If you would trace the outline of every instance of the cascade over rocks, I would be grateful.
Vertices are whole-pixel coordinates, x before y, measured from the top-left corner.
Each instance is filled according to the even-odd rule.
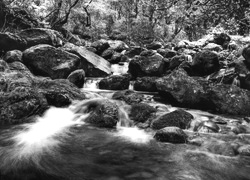
[[[191,122],[194,117],[189,113],[181,109],[179,109],[174,111],[163,115],[152,121],[151,126],[152,128],[158,130],[167,127],[172,127],[170,126],[178,127],[182,129],[187,129],[189,126]]]
[[[165,62],[160,54],[156,53],[149,53],[149,54],[146,52],[138,56],[137,56],[130,61],[129,66],[129,71],[133,77],[152,76],[160,76],[164,74],[166,66]]]
[[[73,54],[54,47],[49,45],[39,45],[31,47],[23,52],[23,61],[25,65],[30,68],[31,71],[36,75],[51,77],[53,79],[67,78],[68,75],[73,71],[79,68],[80,68],[80,58],[77,56]]]
[[[94,99],[92,100],[88,100],[80,102],[81,103],[77,105],[77,109],[73,110],[77,113],[86,113],[90,112],[90,114],[86,120],[85,119],[86,122],[98,127],[114,128],[119,120],[119,111],[118,113],[119,108],[115,103],[109,100],[99,99]]]
[[[73,53],[77,55],[81,58],[81,66],[78,67],[82,69],[85,71],[87,77],[105,77],[111,74],[111,66],[109,62],[103,58],[88,50],[84,47],[80,46],[76,46],[70,43],[68,43],[64,45],[63,49],[69,52]]]
[[[100,89],[115,90],[124,90],[129,88],[129,78],[125,76],[119,75],[112,75],[103,79],[99,82],[99,87]]]

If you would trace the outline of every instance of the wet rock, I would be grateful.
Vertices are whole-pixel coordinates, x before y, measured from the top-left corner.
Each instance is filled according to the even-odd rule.
[[[38,45],[32,47],[28,49],[23,52],[23,61],[26,66],[36,75],[51,77],[52,79],[67,78],[68,75],[73,71],[79,68],[80,64],[80,59],[79,57],[75,55],[48,45]]]
[[[21,51],[19,50],[11,50],[13,51],[8,51],[3,58],[3,60],[7,62],[7,63],[11,63],[17,61],[23,62],[22,61],[22,55],[23,55]]]
[[[187,141],[187,136],[183,131],[183,130],[177,127],[165,127],[165,128],[158,130],[154,136],[155,139],[162,142],[177,143],[186,143]]]
[[[167,49],[168,48],[164,49],[158,49],[157,52],[163,56],[165,58],[171,58],[177,55],[177,52],[173,50]]]
[[[129,78],[125,76],[119,75],[112,75],[103,79],[99,82],[99,87],[100,89],[117,90],[124,90],[129,88]]]
[[[250,64],[250,45],[249,45],[243,49],[242,54],[242,55],[245,59],[248,64]]]
[[[77,108],[74,111],[77,113],[90,113],[89,117],[85,120],[87,122],[95,126],[100,127],[112,128],[116,126],[116,125],[119,120],[119,111],[118,113],[119,107],[116,105],[117,104],[106,99],[92,99],[94,100],[89,100],[80,102],[77,106],[76,104]]]
[[[9,92],[0,92],[0,110],[1,108],[0,115],[0,125],[6,125],[17,124],[25,122],[31,117],[37,115],[41,115],[48,107],[47,101],[46,101],[45,97],[34,89],[20,86]]]
[[[230,36],[224,33],[219,33],[221,34],[215,34],[214,37],[214,43],[215,43],[222,46],[223,48],[227,48],[228,45],[231,40]]]
[[[158,79],[158,77],[138,77],[135,82],[134,85],[134,90],[139,91],[154,92],[158,91],[157,90],[156,85],[156,79]]]
[[[220,68],[219,59],[217,54],[211,51],[202,51],[198,53],[197,53],[194,58],[192,64],[192,68],[195,75],[202,76],[208,75],[214,72],[219,70]]]
[[[15,34],[11,33],[0,33],[0,50],[6,51],[17,50],[25,50],[27,45],[27,44],[26,40]]]
[[[161,76],[165,71],[166,64],[165,63],[162,56],[160,54],[156,53],[157,54],[146,56],[138,56],[131,60],[129,64],[129,71],[133,77],[152,76]]]
[[[147,104],[143,103],[139,103],[137,104],[133,104],[131,108],[130,116],[130,120],[131,119],[136,122],[141,122],[143,123],[150,119],[152,116],[153,118],[153,116],[156,111],[157,110],[153,107]]]
[[[208,43],[204,48],[203,46],[203,50],[206,50],[219,52],[223,50],[222,46],[214,43]]]
[[[79,69],[77,70],[76,70],[71,73],[70,74],[67,78],[69,81],[70,82],[74,84],[79,88],[82,88],[84,84],[85,78],[85,74],[84,70],[80,69]]]
[[[157,89],[161,96],[163,98],[170,103],[186,107],[193,107],[202,108],[210,105],[208,104],[207,103],[206,92],[204,88],[207,86],[196,79],[195,79],[187,75],[187,74],[183,69],[179,69],[174,71],[169,75],[165,76],[156,80],[156,85]]]
[[[224,69],[220,69],[219,71],[212,74],[207,77],[207,79],[216,83],[232,84],[233,83],[236,76],[235,68],[233,66],[232,68]]]
[[[161,48],[162,47],[162,43],[160,42],[152,42],[151,44],[147,44],[146,47],[148,49],[156,50]]]
[[[63,49],[69,52],[73,53],[77,55],[81,58],[81,64],[80,68],[84,70],[86,74],[87,77],[105,77],[111,74],[111,66],[109,62],[103,58],[88,50],[84,47],[80,46],[76,46],[70,43],[68,43],[64,45]]]
[[[56,31],[51,29],[39,28],[34,28],[30,29],[27,29],[20,32],[17,34],[22,38],[26,40],[27,44],[26,48],[29,48],[36,45],[42,44],[46,44],[57,47],[60,46],[62,46],[62,39],[63,39],[59,32]]]
[[[238,153],[243,156],[250,156],[250,145],[244,145],[238,148]]]
[[[217,112],[222,113],[236,115],[249,115],[250,113],[250,92],[246,90],[242,89],[239,88],[239,87],[222,84],[218,84],[210,88],[208,92],[209,101],[213,104],[212,105]]]
[[[125,90],[123,91],[115,92],[112,97],[112,99],[125,101],[126,103],[130,105],[132,104],[139,103],[143,101],[144,97],[142,94],[135,93],[134,91],[130,90]]]
[[[43,94],[46,98],[49,105],[59,107],[64,107],[69,105],[75,100],[81,100],[85,99],[85,94],[80,91],[76,86],[65,79],[61,79],[51,80],[47,79],[37,78],[34,83],[33,86],[35,86],[40,94]]]
[[[98,40],[92,43],[91,46],[92,47],[96,49],[96,54],[101,55],[104,51],[110,47],[110,46],[107,40],[101,39],[102,40]]]
[[[154,129],[161,129],[167,127],[173,127],[171,126],[182,128],[180,129],[184,129],[188,128],[193,118],[193,116],[189,113],[183,110],[179,109],[174,111],[163,115],[154,120],[151,124],[151,127]]]
[[[139,46],[133,46],[135,47],[131,47],[127,52],[126,50],[125,55],[129,57],[130,58],[132,58],[137,55],[141,55],[139,54],[147,49],[144,48]]]

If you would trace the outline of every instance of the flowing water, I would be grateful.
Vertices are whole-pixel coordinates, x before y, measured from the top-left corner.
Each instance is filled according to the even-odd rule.
[[[34,123],[27,124],[4,128],[0,130],[0,180],[38,179],[93,180],[206,180],[250,180],[250,157],[244,156],[231,156],[213,153],[211,147],[216,151],[217,144],[221,142],[240,143],[250,144],[250,138],[245,136],[211,134],[200,137],[206,140],[206,145],[210,150],[193,143],[179,144],[164,143],[158,142],[153,138],[155,132],[151,130],[144,130],[137,128],[129,118],[129,106],[123,102],[110,100],[119,106],[119,121],[116,128],[111,129],[95,127],[85,122],[92,112],[85,112],[84,109],[88,109],[88,100],[73,103],[69,108],[58,108],[52,107],[41,117],[37,118]],[[201,121],[221,119],[226,121],[235,120],[234,118],[227,118],[201,111],[195,110],[188,110],[194,117],[194,122],[198,120]],[[89,92],[89,90],[83,89],[91,100],[96,98],[96,103],[108,98],[112,96],[113,91]],[[147,103],[158,108],[157,116],[176,110],[177,108],[152,101]],[[92,87],[96,79],[88,80],[86,86],[96,91],[96,87]],[[191,128],[185,132],[195,136],[192,131],[192,124]],[[80,114],[76,109],[79,108],[83,110]]]
[[[161,143],[154,140],[152,131],[145,131],[133,126],[128,116],[127,111],[122,102],[119,102],[120,108],[119,116],[120,120],[116,129],[111,129],[97,128],[83,122],[89,115],[88,113],[78,114],[73,110],[84,103],[77,103],[72,105],[68,108],[50,108],[43,117],[39,118],[33,123],[6,129],[1,131],[0,148],[0,170],[2,174],[0,179],[75,179],[98,180],[142,180],[140,179],[161,180],[246,180],[250,179],[250,158],[238,156],[233,157],[214,154],[204,150],[197,146],[189,144],[179,144]],[[196,117],[209,117],[210,113],[203,116],[201,112],[196,112]],[[174,111],[174,107],[161,105],[168,111]],[[224,136],[229,140],[237,139],[229,136]],[[83,109],[88,107],[80,107]]]

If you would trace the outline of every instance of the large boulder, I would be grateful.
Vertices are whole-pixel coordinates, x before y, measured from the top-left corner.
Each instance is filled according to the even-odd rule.
[[[41,44],[46,44],[57,47],[60,46],[62,46],[62,37],[59,32],[56,31],[51,29],[39,28],[34,28],[30,29],[27,29],[22,31],[18,33],[18,37],[19,36],[24,39],[27,43],[26,49],[27,48]]]
[[[65,79],[59,79],[53,80],[41,78],[36,78],[34,81],[33,86],[38,90],[36,91],[40,93],[41,94],[46,98],[49,105],[59,107],[64,107],[69,105],[75,100],[83,100],[86,98],[84,93],[78,88],[67,80]]]
[[[194,75],[203,76],[208,75],[214,72],[219,70],[220,67],[219,60],[217,53],[215,53],[211,51],[202,51],[198,53],[197,53],[194,58],[192,62],[192,67]]]
[[[135,82],[134,85],[134,90],[139,91],[154,92],[158,91],[157,90],[156,85],[156,79],[160,77],[138,77]]]
[[[227,85],[223,84],[219,84],[210,88],[208,92],[209,101],[212,103],[212,106],[217,112],[222,113],[236,115],[249,115],[250,113],[250,92],[246,90],[240,88],[236,86]]]
[[[187,136],[182,129],[181,129],[177,127],[167,127],[162,129],[161,129],[156,132],[154,136],[155,139],[162,142],[177,143],[186,143],[187,141]]]
[[[139,103],[143,101],[144,97],[142,94],[135,93],[134,91],[130,90],[126,90],[122,91],[119,91],[114,93],[112,97],[112,99],[125,101],[126,103],[131,105],[134,104]]]
[[[124,90],[129,88],[129,78],[125,76],[119,75],[112,75],[103,79],[99,82],[99,89],[118,90]]]
[[[105,77],[111,74],[111,66],[109,62],[103,58],[81,46],[76,46],[70,43],[68,43],[62,48],[65,50],[69,52],[73,53],[77,55],[81,58],[81,66],[84,71],[85,71],[86,75],[86,77]]]
[[[181,109],[179,109],[174,111],[163,115],[154,120],[151,124],[151,127],[154,129],[161,129],[167,127],[173,127],[171,126],[182,128],[180,129],[185,129],[189,127],[191,122],[194,117],[189,113]]]
[[[27,45],[27,41],[23,38],[22,38],[19,36],[15,34],[11,33],[0,33],[0,51],[4,51],[19,50],[25,50]]]
[[[73,71],[79,68],[80,66],[80,58],[77,56],[71,53],[62,50],[51,46],[49,45],[38,45],[32,47],[28,49],[23,52],[23,61],[26,66],[36,75],[50,77],[53,79],[67,78],[68,75]]]
[[[206,96],[206,92],[204,88],[207,84],[202,84],[196,79],[187,75],[187,74],[183,69],[179,69],[174,71],[170,74],[156,80],[156,86],[158,91],[162,97],[163,98],[167,101],[173,104],[186,107],[197,107],[199,108],[208,106]]]
[[[138,56],[131,60],[129,64],[129,71],[133,77],[152,76],[161,76],[163,73],[164,75],[166,65],[165,62],[160,54],[156,53],[152,54],[146,54],[145,52],[145,56],[143,55]]]
[[[21,123],[26,122],[32,117],[36,115],[42,114],[48,107],[47,101],[46,100],[44,96],[35,90],[29,87],[20,86],[9,92],[0,92],[0,110],[1,108],[0,115],[0,125],[6,125],[17,124]]]
[[[77,107],[73,110],[77,113],[90,113],[90,114],[85,121],[86,122],[98,127],[102,127],[111,128],[115,127],[117,123],[119,120],[119,107],[113,102],[106,99],[90,99],[92,100],[87,100],[83,101],[78,104],[74,105]]]

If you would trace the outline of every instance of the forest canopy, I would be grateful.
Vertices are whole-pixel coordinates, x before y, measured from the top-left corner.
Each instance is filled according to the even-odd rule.
[[[37,27],[47,27],[58,30],[62,32],[68,32],[79,35],[81,37],[89,37],[93,40],[108,37],[124,39],[137,44],[141,44],[155,40],[167,42],[182,38],[190,40],[196,40],[215,29],[219,29],[229,34],[248,35],[250,27],[250,0],[186,0],[182,1],[174,0],[0,0],[0,27],[1,31],[12,31],[18,28],[26,28],[30,26]]]

